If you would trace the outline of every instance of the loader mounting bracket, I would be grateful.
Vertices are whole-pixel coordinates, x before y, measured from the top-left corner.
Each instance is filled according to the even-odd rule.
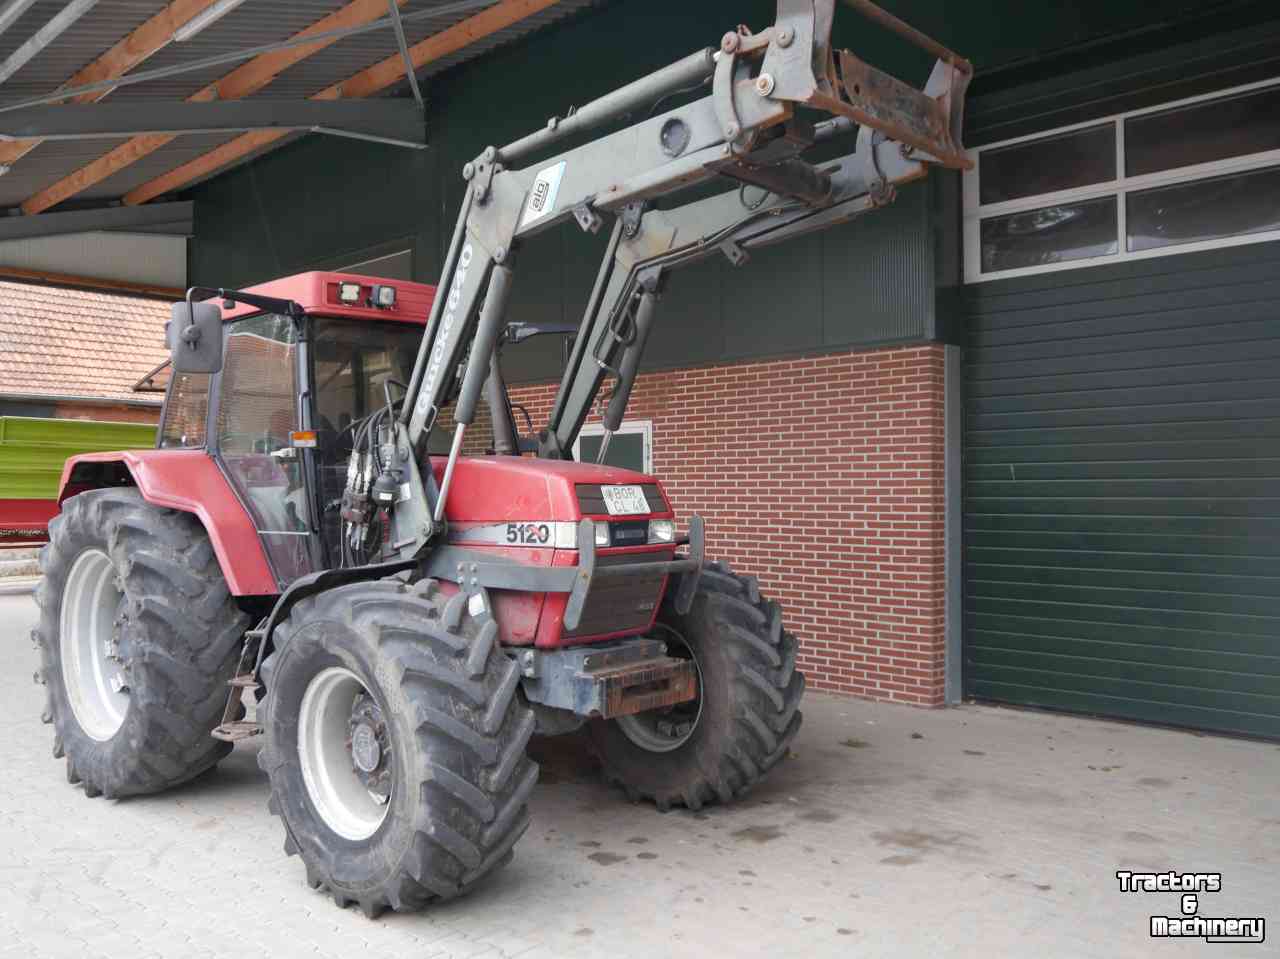
[[[266,620],[260,628],[262,649],[266,649],[271,642],[274,629],[286,618],[293,607],[302,600],[327,590],[357,582],[365,582],[385,578],[417,567],[420,560],[410,559],[362,566],[328,569],[301,577],[293,582],[278,599]]]

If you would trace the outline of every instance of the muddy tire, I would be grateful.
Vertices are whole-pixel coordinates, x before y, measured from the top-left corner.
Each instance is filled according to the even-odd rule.
[[[230,751],[230,745],[213,739],[209,733],[221,719],[247,620],[231,598],[206,532],[194,515],[148,505],[135,489],[92,490],[68,499],[50,525],[50,541],[39,557],[44,577],[35,594],[42,615],[32,637],[42,654],[38,678],[48,689],[44,720],[55,725],[54,757],[66,756],[68,781],[82,784],[87,796],[117,797],[156,792],[188,780],[211,768]]]
[[[463,893],[512,858],[512,849],[529,824],[527,801],[537,779],[537,766],[525,756],[535,719],[517,694],[521,671],[502,651],[488,605],[456,593],[446,598],[432,580],[409,586],[395,579],[337,587],[300,602],[273,635],[274,650],[263,665],[267,694],[261,706],[266,739],[258,761],[271,780],[270,810],[284,822],[286,853],[301,856],[310,886],[328,891],[340,908],[356,902],[371,918],[387,908],[408,912]]]
[[[654,635],[666,641],[671,655],[692,656],[699,670],[699,701],[614,720],[593,720],[587,728],[607,780],[622,786],[630,798],[653,801],[661,811],[680,804],[695,810],[712,801],[728,802],[740,797],[783,759],[802,722],[798,708],[804,687],[804,676],[796,669],[797,641],[783,629],[780,606],[762,599],[754,578],[735,575],[725,563],[710,563],[703,572],[689,612],[682,616],[673,609],[677,580],[668,588]]]

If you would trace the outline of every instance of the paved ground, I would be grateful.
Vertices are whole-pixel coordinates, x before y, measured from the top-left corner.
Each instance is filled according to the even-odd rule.
[[[251,748],[241,747],[216,772],[167,795],[116,802],[86,799],[50,756],[51,730],[38,721],[42,692],[30,682],[36,656],[26,638],[35,612],[30,597],[0,596],[0,636],[7,665],[0,686],[12,718],[0,747],[0,956],[200,957],[209,955],[434,957],[903,956],[1257,956],[1276,953],[1280,935],[1280,746],[993,708],[927,711],[812,695],[794,756],[745,802],[731,808],[661,815],[602,786],[571,740],[542,745],[544,776],[533,800],[534,823],[511,865],[471,897],[422,914],[367,920],[355,909],[343,912],[305,885],[299,860],[282,855],[280,827],[265,809],[266,785]],[[1177,915],[1177,896],[1119,893],[1116,869],[1222,871],[1224,889],[1204,897],[1203,916],[1265,916],[1274,926],[1261,947],[1154,942],[1145,932],[1149,914]]]

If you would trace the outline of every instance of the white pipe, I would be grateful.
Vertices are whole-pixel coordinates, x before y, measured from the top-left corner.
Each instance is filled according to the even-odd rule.
[[[35,4],[36,0],[12,0],[0,13],[0,34],[7,30],[30,8]]]
[[[596,464],[603,465],[606,457],[613,434],[614,432],[606,429],[603,435],[601,445],[598,454]]]
[[[73,0],[16,50],[0,65],[0,84],[8,79],[48,46],[97,4],[98,0]]]
[[[244,3],[246,0],[218,0],[212,6],[208,7],[174,31],[172,38],[173,42],[178,43],[189,41],[198,34]]]
[[[458,423],[454,435],[449,456],[442,479],[440,494],[436,506],[435,514],[433,518],[436,523],[441,522],[444,516],[445,507],[455,465],[460,453],[466,427],[465,423]]]

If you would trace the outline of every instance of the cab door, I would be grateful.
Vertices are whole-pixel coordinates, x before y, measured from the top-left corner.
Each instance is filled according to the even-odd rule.
[[[224,365],[219,377],[211,445],[218,461],[252,519],[282,588],[294,580],[319,568],[318,538],[314,529],[312,496],[305,451],[294,446],[292,434],[302,428],[299,372],[301,343],[297,324],[289,317],[265,314],[237,320],[225,326]]]

